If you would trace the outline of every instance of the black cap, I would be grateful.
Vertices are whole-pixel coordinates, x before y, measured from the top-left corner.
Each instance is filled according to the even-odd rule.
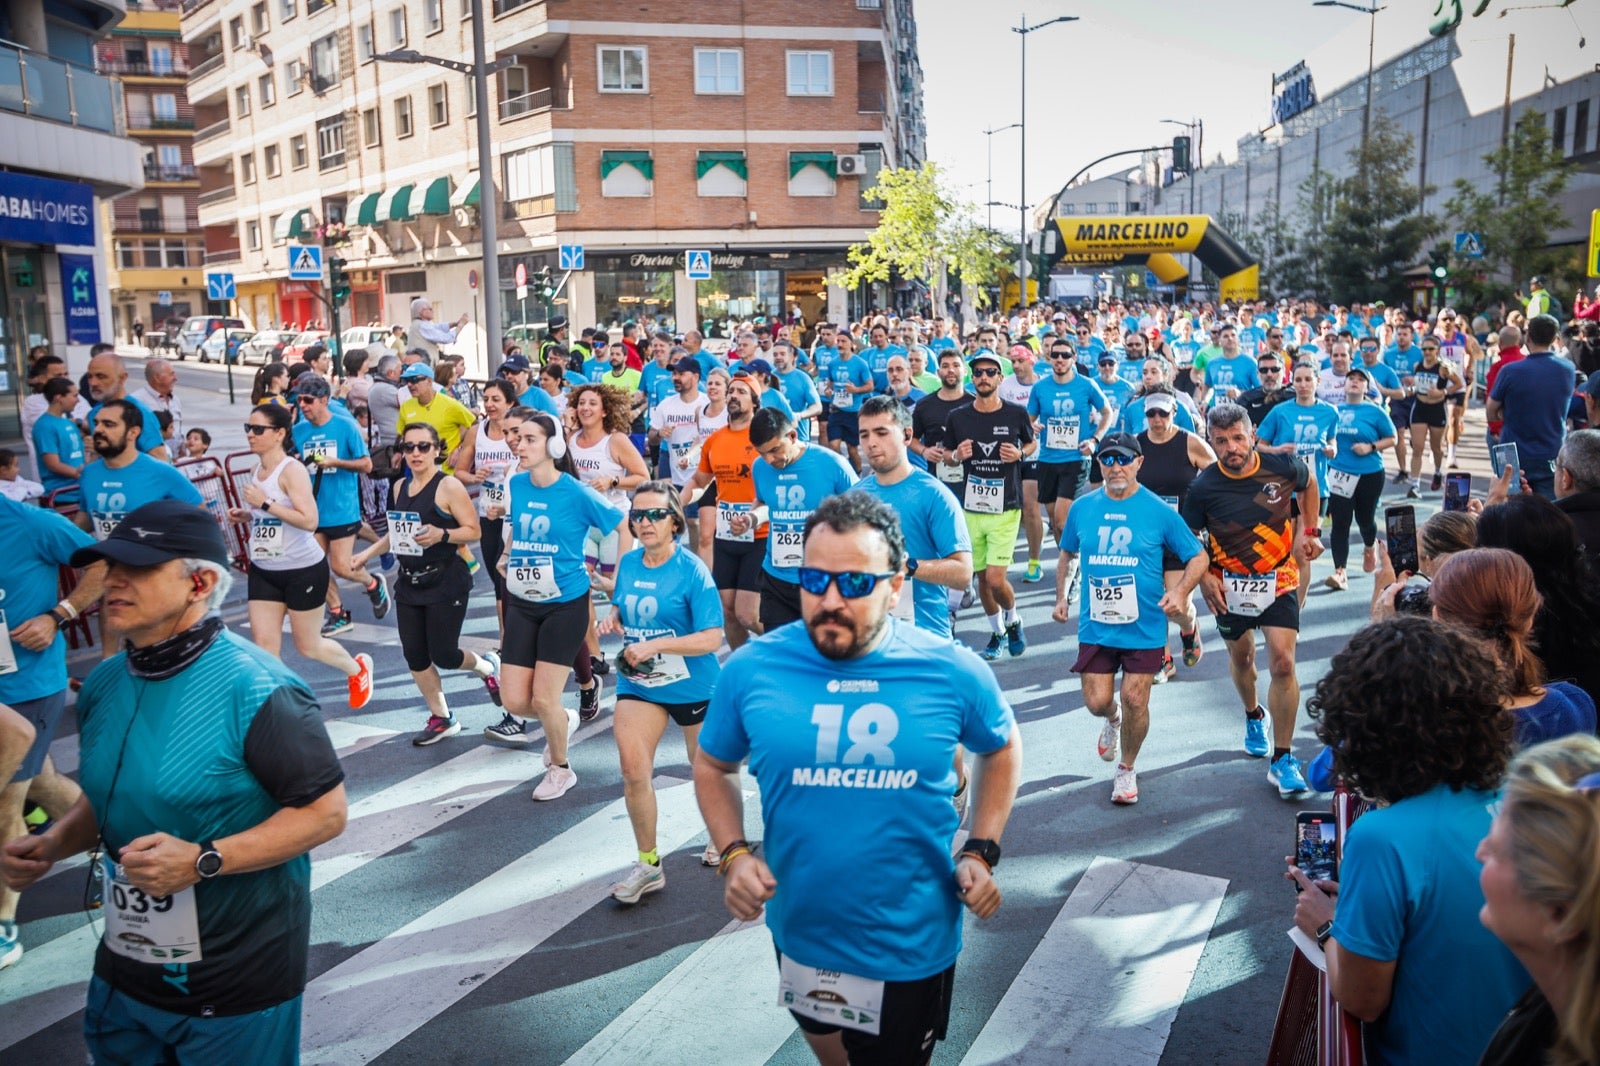
[[[672,365],[672,372],[677,373],[695,373],[697,376],[702,374],[702,368],[700,363],[692,357],[685,356]]]
[[[549,331],[554,331],[567,327],[569,323],[567,317],[563,315],[555,315],[548,320],[547,327]]]
[[[1133,434],[1119,433],[1108,434],[1101,442],[1096,454],[1097,458],[1110,454],[1118,454],[1136,457],[1142,456],[1142,449],[1137,438]]]
[[[73,567],[82,567],[101,559],[137,567],[153,567],[174,559],[191,558],[205,559],[226,567],[231,561],[218,523],[206,510],[176,500],[159,500],[139,507],[127,515],[104,541],[76,550],[68,560]]]

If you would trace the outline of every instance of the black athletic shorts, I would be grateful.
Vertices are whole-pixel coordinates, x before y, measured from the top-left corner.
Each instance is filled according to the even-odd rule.
[[[761,574],[759,617],[763,632],[770,632],[777,627],[800,620],[801,614],[800,589],[799,585],[774,576],[763,568]]]
[[[551,603],[535,603],[508,594],[504,602],[504,632],[501,655],[504,664],[532,669],[541,662],[570,667],[584,643],[589,629],[590,600],[587,593],[570,600]]]
[[[631,701],[658,707],[665,711],[675,723],[684,728],[702,725],[709,706],[709,700],[684,703],[672,703],[653,700],[631,693],[626,694],[618,693],[617,700],[618,704]]]
[[[1259,616],[1249,617],[1228,612],[1217,616],[1215,620],[1219,634],[1227,641],[1238,639],[1252,629],[1270,627],[1283,628],[1298,631],[1300,622],[1300,609],[1297,589],[1292,589],[1279,595],[1271,605]]]
[[[1021,474],[1021,480],[1038,482],[1039,478],[1039,462],[1035,459],[1027,459],[1022,461]]]
[[[316,534],[325,538],[331,542],[356,536],[360,529],[361,521],[334,526],[319,527],[315,530]]]
[[[737,591],[760,592],[763,572],[762,565],[767,549],[767,538],[761,537],[749,542],[732,541],[718,538],[714,541],[712,570],[715,586],[722,591]]]
[[[911,1066],[928,1063],[935,1044],[946,1036],[952,997],[955,965],[922,980],[899,982],[885,981],[879,1032],[876,1036],[857,1029],[830,1025],[798,1012],[790,1011],[802,1031],[816,1035],[840,1033],[850,1062],[864,1066]]]
[[[1424,425],[1436,428],[1443,428],[1447,421],[1447,404],[1443,402],[1436,404],[1426,404],[1419,401],[1415,403],[1411,414],[1410,425]]]
[[[1049,505],[1059,499],[1074,500],[1084,467],[1082,460],[1074,460],[1063,463],[1038,462],[1038,497],[1040,505]]]
[[[326,600],[330,574],[328,562],[326,557],[307,567],[274,571],[253,563],[249,568],[247,578],[247,600],[283,603],[289,611],[303,611],[320,609]]]

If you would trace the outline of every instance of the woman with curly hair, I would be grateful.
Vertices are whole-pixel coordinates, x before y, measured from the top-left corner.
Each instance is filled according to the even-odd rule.
[[[1474,851],[1489,827],[1502,775],[1512,750],[1513,716],[1503,708],[1505,685],[1495,659],[1460,633],[1432,620],[1402,615],[1359,631],[1335,659],[1306,706],[1322,740],[1334,750],[1335,773],[1361,795],[1380,806],[1355,821],[1347,835],[1339,882],[1313,882],[1293,864],[1287,874],[1301,889],[1295,911],[1296,926],[1324,945],[1332,997],[1348,1012],[1364,1022],[1368,1062],[1391,1064],[1475,1063],[1500,1020],[1526,988],[1530,978],[1508,949],[1475,920],[1484,902]]]
[[[1513,761],[1505,783],[1501,807],[1477,854],[1484,865],[1479,879],[1485,900],[1480,921],[1507,945],[1533,976],[1534,984],[1506,1016],[1480,1061],[1483,1066],[1511,1066],[1548,1062],[1560,1066],[1582,1066],[1600,1061],[1600,883],[1595,856],[1600,855],[1600,739],[1576,734],[1528,749]]]
[[[1543,602],[1534,626],[1535,645],[1549,678],[1571,680],[1600,705],[1600,580],[1581,549],[1572,519],[1549,501],[1535,494],[1523,493],[1484,510],[1477,522],[1477,546],[1507,548],[1528,561]]]

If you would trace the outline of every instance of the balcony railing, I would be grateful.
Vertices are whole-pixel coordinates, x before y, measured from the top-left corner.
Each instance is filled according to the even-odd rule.
[[[241,250],[237,248],[232,249],[206,250],[204,254],[204,264],[208,265],[240,262],[242,258]]]
[[[218,70],[222,69],[225,61],[225,53],[220,52],[203,60],[191,68],[190,73],[191,80],[196,80]]]
[[[136,231],[144,233],[184,233],[198,228],[198,216],[188,216],[183,218],[149,218],[127,219],[114,216],[113,223],[118,231]]]
[[[186,77],[189,72],[187,61],[175,58],[168,61],[154,64],[147,60],[101,60],[100,72],[110,74],[155,77]]]
[[[181,9],[181,14],[186,17],[191,15],[198,11],[202,8],[216,1],[214,0],[182,0]]]
[[[225,118],[199,129],[196,133],[193,141],[197,144],[212,139],[228,132],[230,128],[230,119]]]
[[[492,17],[498,17],[536,2],[536,0],[493,0],[492,7]]]
[[[233,185],[225,186],[199,194],[197,201],[198,205],[203,206],[224,202],[234,199],[237,194]]]
[[[67,125],[118,135],[123,133],[121,88],[114,82],[92,71],[10,44],[0,43],[0,108]]]
[[[190,165],[166,165],[154,163],[146,163],[144,167],[145,178],[147,182],[177,182],[194,180],[197,176],[196,166]]]
[[[185,131],[194,129],[194,120],[174,117],[167,118],[149,118],[144,120],[144,125],[138,128],[160,131]]]
[[[499,106],[499,119],[503,122],[531,114],[557,109],[564,109],[566,105],[563,97],[557,95],[557,91],[552,88],[542,88],[502,101]]]

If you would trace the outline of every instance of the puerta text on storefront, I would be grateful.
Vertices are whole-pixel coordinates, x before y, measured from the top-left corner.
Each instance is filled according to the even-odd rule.
[[[95,242],[93,192],[89,185],[12,172],[0,172],[0,240],[49,245],[93,246]]]

